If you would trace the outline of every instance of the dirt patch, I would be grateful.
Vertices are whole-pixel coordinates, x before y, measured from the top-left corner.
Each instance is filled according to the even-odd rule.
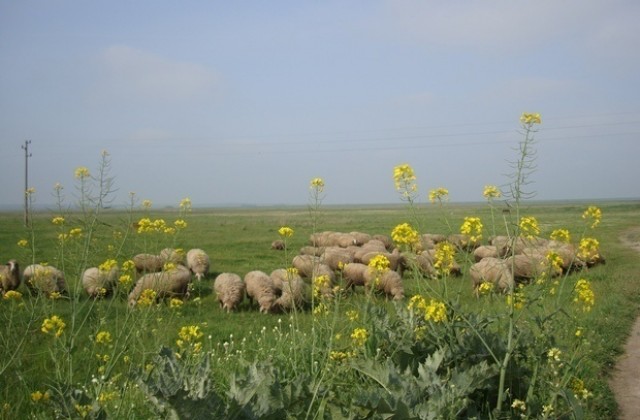
[[[614,369],[610,384],[619,407],[619,419],[624,420],[637,419],[640,412],[640,318],[637,318],[633,326],[631,333],[624,347],[624,353],[619,359]],[[620,236],[620,240],[627,246],[640,252],[640,226],[626,231]]]

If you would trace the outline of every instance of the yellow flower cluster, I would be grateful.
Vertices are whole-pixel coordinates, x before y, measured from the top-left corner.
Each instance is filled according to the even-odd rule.
[[[403,198],[407,200],[414,198],[417,193],[417,185],[415,181],[416,177],[413,168],[408,164],[402,164],[395,167],[393,173],[394,182],[396,190],[401,193]]]
[[[199,353],[202,349],[202,344],[200,340],[204,335],[199,326],[192,325],[188,326],[182,326],[178,334],[179,338],[176,343],[180,349],[184,349],[189,348],[195,353]]]
[[[523,308],[526,302],[526,298],[524,293],[524,289],[522,284],[518,285],[518,289],[511,294],[506,296],[506,301],[508,306],[513,305],[514,309],[519,310]]]
[[[22,297],[22,293],[19,292],[14,290],[9,290],[3,295],[3,299],[6,300],[11,300],[20,301]]]
[[[165,262],[163,266],[163,271],[168,271],[172,270],[176,268],[176,264],[172,262],[168,261],[169,262]]]
[[[28,240],[24,239],[22,239],[17,242],[17,245],[22,248],[27,248],[29,244]]]
[[[48,390],[47,389],[44,393],[38,390],[38,391],[31,393],[31,400],[36,403],[41,402],[45,402],[49,400],[50,398],[50,394]]]
[[[556,229],[551,233],[550,238],[551,240],[555,240],[561,242],[570,243],[570,234],[569,230],[565,229]]]
[[[121,274],[118,280],[120,287],[127,288],[133,283],[133,279],[131,275],[129,274]]]
[[[174,220],[174,224],[175,228],[180,229],[184,229],[187,227],[187,223],[183,219],[179,219],[175,221]]]
[[[462,226],[461,224],[460,232],[469,236],[471,242],[477,242],[482,239],[482,235],[483,225],[479,217],[465,217]]]
[[[525,238],[532,239],[540,234],[540,230],[537,219],[531,216],[523,216],[520,220],[519,226],[522,234]]]
[[[390,266],[390,262],[387,257],[381,254],[374,257],[369,261],[368,266],[379,272],[384,272],[388,270]]]
[[[422,295],[414,295],[410,300],[407,308],[423,316],[426,321],[442,322],[447,320],[447,312],[446,305],[442,302],[431,299],[429,304]]]
[[[331,286],[331,279],[326,275],[316,276],[313,280],[313,293],[314,297],[318,298],[322,298],[324,296],[323,291],[328,290]]]
[[[62,319],[56,315],[53,316],[44,320],[41,327],[41,331],[46,334],[52,334],[56,337],[60,337],[64,331],[66,325]]]
[[[525,413],[527,409],[526,404],[526,402],[518,399],[515,399],[510,407],[517,411],[522,411],[520,412]]]
[[[184,304],[184,302],[182,299],[176,298],[171,298],[169,303],[169,307],[172,309],[177,309],[181,308]]]
[[[347,352],[339,351],[331,351],[329,354],[329,359],[333,361],[340,362],[342,362],[354,357],[356,356],[355,352],[351,351],[352,352],[346,351]]]
[[[61,216],[57,216],[53,218],[51,222],[55,225],[63,225],[65,221],[65,218]]]
[[[90,404],[83,405],[75,403],[74,406],[79,416],[79,417],[84,418],[88,417],[92,410],[92,405]]]
[[[560,362],[561,360],[562,351],[559,348],[555,347],[550,349],[547,353],[547,356],[550,362]]]
[[[151,289],[147,289],[143,290],[137,302],[138,306],[143,307],[148,307],[155,303],[156,299],[156,295],[157,295],[155,291]]]
[[[454,246],[450,243],[445,241],[446,242],[440,242],[436,244],[433,267],[440,273],[444,275],[449,275],[455,264],[455,258],[456,250]]]
[[[391,237],[393,241],[397,244],[403,244],[407,245],[413,249],[419,244],[419,237],[418,232],[414,229],[407,222],[402,224],[398,225],[392,230]]]
[[[324,180],[322,178],[316,177],[318,178],[313,178],[310,183],[310,188],[317,191],[318,192],[322,192],[325,186]]]
[[[501,191],[496,186],[492,185],[485,185],[483,192],[483,194],[484,198],[490,201],[492,199],[501,197]]]
[[[350,310],[346,312],[346,314],[347,318],[352,322],[354,322],[358,320],[359,319],[359,315],[358,311],[354,310]]]
[[[148,209],[152,207],[152,201],[148,199],[146,199],[142,201],[141,206],[146,209]]]
[[[96,334],[96,336],[95,340],[96,344],[108,344],[112,342],[112,337],[109,331],[101,331]]]
[[[287,226],[282,226],[278,231],[279,235],[284,238],[289,238],[293,236],[294,232],[295,231],[291,228]]]
[[[527,125],[537,124],[541,124],[541,115],[538,113],[523,113],[520,118],[521,123]]]
[[[158,219],[152,220],[149,218],[141,218],[137,223],[137,233],[142,233],[157,232],[170,234],[175,232],[174,228],[166,225],[165,219]],[[185,226],[186,228],[186,221]]]
[[[564,262],[561,256],[557,252],[550,250],[545,254],[545,259],[552,271],[552,272],[561,273],[563,270],[563,264]]]
[[[589,312],[595,303],[595,294],[591,288],[591,285],[589,281],[585,279],[579,279],[576,283],[574,290],[576,295],[574,299],[574,303],[578,303],[582,302],[582,308],[584,312]]]
[[[491,293],[494,289],[494,283],[485,281],[480,284],[478,288],[478,293],[481,295],[487,295]]]
[[[578,257],[582,259],[583,261],[588,262],[595,260],[599,257],[599,241],[594,238],[585,237],[581,239],[578,249]]]
[[[112,269],[117,268],[118,264],[116,260],[114,259],[109,259],[104,262],[98,266],[100,272],[107,273],[105,272],[110,272]]]
[[[321,303],[316,305],[313,310],[313,315],[316,316],[322,316],[327,314],[328,313],[328,309],[325,303],[321,301]],[[314,289],[314,294],[316,291],[314,287]]]
[[[293,267],[289,267],[286,269],[287,273],[287,278],[290,279],[291,279],[299,275],[299,272],[297,268]]]
[[[186,211],[191,211],[192,207],[192,203],[190,197],[189,199],[188,197],[181,200],[179,206],[181,210]]]
[[[87,167],[81,166],[82,167],[77,167],[74,172],[74,175],[76,179],[84,179],[90,177],[90,173]]]
[[[593,393],[588,390],[585,386],[583,381],[578,378],[573,378],[570,384],[570,387],[574,393],[574,396],[578,399],[586,400],[593,397]]]
[[[364,345],[368,339],[369,335],[368,331],[366,329],[362,328],[355,328],[352,333],[351,336],[352,341],[354,345],[354,346],[359,347],[364,346]]]
[[[436,201],[443,202],[441,201],[446,201],[448,198],[449,192],[446,188],[440,187],[439,188],[433,189],[429,191],[429,200],[431,203],[435,203]]]
[[[582,218],[589,223],[591,228],[595,228],[601,221],[602,217],[602,213],[601,209],[595,206],[590,206],[582,213]]]

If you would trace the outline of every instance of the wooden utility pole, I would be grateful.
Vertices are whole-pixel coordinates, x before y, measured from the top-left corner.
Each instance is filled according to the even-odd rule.
[[[25,140],[25,144],[20,147],[25,151],[25,185],[23,193],[24,195],[24,220],[25,226],[29,226],[29,198],[28,187],[29,189],[28,182],[28,159],[33,155],[29,151],[29,146],[32,140]]]

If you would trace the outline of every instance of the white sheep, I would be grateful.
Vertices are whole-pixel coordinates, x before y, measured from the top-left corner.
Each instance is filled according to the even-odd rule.
[[[401,275],[398,272],[388,269],[381,272],[373,267],[368,267],[364,272],[365,287],[375,290],[383,292],[386,296],[391,297],[395,300],[400,300],[404,298],[404,289]]]
[[[32,294],[42,293],[49,297],[53,293],[66,293],[66,286],[64,273],[58,269],[52,266],[47,266],[39,264],[33,264],[26,267],[23,273],[23,279]]]
[[[11,259],[4,265],[0,267],[0,293],[3,294],[8,291],[15,290],[20,286],[21,280],[21,275],[19,265],[15,259]]]
[[[185,299],[189,297],[189,285],[191,281],[191,272],[183,266],[178,265],[169,270],[160,272],[148,273],[139,278],[134,288],[128,296],[128,302],[130,307],[135,306],[144,290],[150,290],[154,291],[156,300],[172,297],[181,297]]]
[[[90,297],[96,297],[105,296],[110,293],[117,282],[119,272],[118,267],[114,267],[107,271],[103,271],[96,267],[92,267],[85,270],[82,275],[82,285],[84,289]]]
[[[206,252],[201,249],[192,249],[187,252],[187,266],[195,275],[198,280],[200,280],[208,274],[210,266],[210,259]]]
[[[244,298],[245,292],[245,284],[239,275],[232,273],[221,273],[214,279],[214,289],[217,295],[218,300],[222,309],[230,312],[236,308],[241,303]]]
[[[246,292],[247,296],[251,302],[255,301],[259,304],[261,313],[269,313],[276,299],[276,291],[273,280],[265,273],[258,270],[254,270],[245,275],[244,280],[246,287]]]
[[[336,247],[327,247],[321,257],[322,262],[327,265],[333,270],[338,270],[340,266],[354,261],[354,254],[348,248]]]
[[[361,263],[357,263],[349,263],[343,266],[342,273],[343,278],[345,282],[345,289],[351,289],[355,290],[355,286],[364,286],[365,284],[364,274],[368,267],[367,265]]]
[[[302,309],[306,306],[310,299],[309,286],[304,282],[300,276],[292,276],[284,280],[281,285],[281,294],[274,302],[271,310],[274,312],[284,312],[296,309]]]
[[[469,270],[475,294],[478,295],[480,285],[485,282],[491,283],[501,291],[506,292],[513,290],[514,284],[514,278],[509,265],[505,260],[497,258],[487,257],[472,265]]]
[[[159,256],[164,265],[166,263],[171,263],[175,264],[186,265],[185,256],[184,251],[180,249],[169,248],[165,248],[159,252]]]
[[[491,257],[496,258],[501,257],[496,246],[492,245],[479,245],[473,252],[473,256],[476,263],[486,257]]]
[[[132,260],[135,266],[137,273],[151,273],[161,271],[164,265],[164,261],[160,256],[152,254],[146,253],[142,253],[134,256]]]

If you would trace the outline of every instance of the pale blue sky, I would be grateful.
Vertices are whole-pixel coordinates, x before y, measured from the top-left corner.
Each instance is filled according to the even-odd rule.
[[[394,165],[407,162],[415,168],[423,202],[430,188],[448,187],[452,201],[479,201],[484,184],[504,184],[519,136],[519,117],[522,112],[541,112],[543,122],[537,135],[538,169],[532,178],[538,199],[598,199],[640,196],[640,81],[640,2],[634,1],[355,1],[34,1],[0,1],[0,205],[22,203],[25,138],[31,140],[30,185],[36,188],[36,203],[51,204],[53,184],[63,183],[70,202],[74,195],[73,169],[83,165],[95,172],[103,148],[110,152],[118,192],[113,204],[124,204],[130,191],[159,205],[176,204],[187,196],[197,205],[243,204],[307,204],[309,181],[316,176],[326,179],[326,203],[356,204],[398,202],[391,175]]]

